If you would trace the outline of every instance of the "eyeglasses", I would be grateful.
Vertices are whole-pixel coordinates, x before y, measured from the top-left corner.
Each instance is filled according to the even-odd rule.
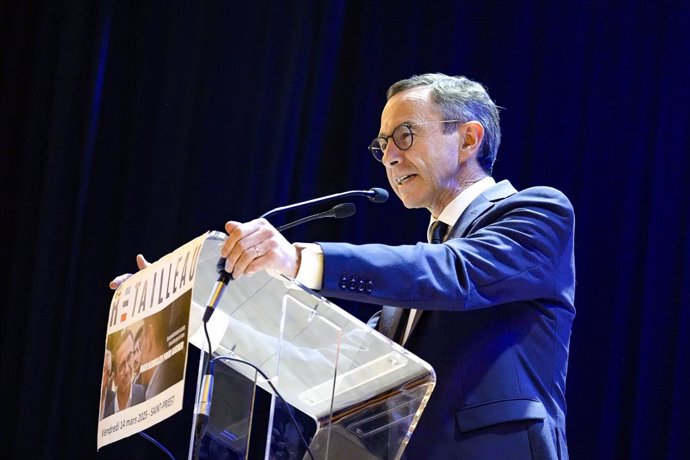
[[[120,374],[125,372],[126,367],[130,365],[133,359],[133,352],[130,352],[124,360],[120,363],[118,367],[118,371]]]
[[[388,145],[388,140],[392,138],[394,143],[400,150],[404,151],[410,149],[413,143],[414,138],[414,134],[412,131],[412,126],[423,125],[435,123],[452,123],[461,122],[461,120],[439,120],[437,121],[433,121],[414,123],[404,123],[396,127],[393,131],[391,135],[384,137],[376,137],[371,143],[368,148],[377,161],[382,162],[385,151]]]

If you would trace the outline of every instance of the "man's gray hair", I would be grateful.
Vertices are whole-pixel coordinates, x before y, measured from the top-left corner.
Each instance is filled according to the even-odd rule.
[[[477,121],[484,127],[484,135],[478,155],[478,161],[481,167],[490,175],[495,161],[501,138],[500,123],[498,109],[482,85],[463,76],[450,76],[440,73],[427,73],[396,82],[387,90],[387,100],[396,94],[413,88],[424,87],[429,87],[432,100],[438,107],[443,116],[447,120],[461,120],[461,122]],[[444,127],[444,132],[448,133],[458,128],[456,123],[447,123]]]

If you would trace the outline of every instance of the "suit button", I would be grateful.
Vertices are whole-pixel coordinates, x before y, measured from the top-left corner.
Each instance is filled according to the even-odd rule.
[[[371,294],[371,293],[373,289],[373,280],[372,282],[371,280],[367,282],[364,289],[365,290],[367,294]]]
[[[349,286],[349,290],[353,291],[356,290],[357,285],[357,281],[354,277],[350,279]]]
[[[360,279],[357,285],[357,291],[362,292],[364,292],[365,286],[366,284],[364,280],[362,279]]]
[[[345,274],[341,274],[341,276],[338,285],[341,289],[347,289],[349,284],[349,277]]]

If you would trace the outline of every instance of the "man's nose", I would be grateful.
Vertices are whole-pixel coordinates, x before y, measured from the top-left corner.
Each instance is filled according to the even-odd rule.
[[[382,160],[385,166],[390,167],[394,166],[399,163],[402,159],[402,151],[392,142],[386,146]]]

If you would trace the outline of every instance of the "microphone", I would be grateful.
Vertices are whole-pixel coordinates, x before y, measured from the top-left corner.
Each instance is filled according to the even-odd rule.
[[[207,303],[207,307],[204,313],[203,322],[207,322],[210,318],[224,292],[228,283],[232,278],[230,274],[225,271],[225,258],[219,258],[216,267],[219,277],[215,284]],[[279,232],[286,230],[295,226],[315,220],[332,217],[338,219],[350,217],[356,213],[356,206],[352,203],[343,203],[335,206],[329,210],[302,218],[277,228]],[[381,194],[378,194],[371,198],[380,199]],[[385,190],[379,189],[385,193],[384,202],[387,197]]]
[[[382,203],[386,202],[389,196],[388,192],[381,188],[373,188],[369,190],[353,190],[329,195],[293,204],[275,208],[261,215],[260,218],[267,218],[279,213],[325,202],[341,199],[352,196],[366,196],[372,203]],[[203,319],[204,324],[209,320],[219,301],[227,285],[232,278],[231,274],[225,271],[225,258],[219,258],[216,268],[219,274],[219,276],[209,297]],[[321,213],[314,216],[309,216],[289,224],[290,227],[313,220],[326,217],[334,217],[339,218],[348,217],[354,214],[354,205],[346,202],[344,211],[337,206],[332,209],[334,215],[330,216],[330,211],[326,211],[324,216],[320,216]],[[349,215],[349,209],[353,209]],[[351,204],[352,208],[346,205]]]
[[[385,189],[377,188],[373,188],[366,192],[366,196],[370,199],[369,200],[375,203],[383,203],[387,201],[389,197],[388,193]]]
[[[369,198],[369,200],[375,203],[381,203],[386,202],[389,196],[388,192],[386,190],[379,188],[373,188],[369,190],[353,190],[334,194],[309,200],[281,207],[275,208],[261,215],[260,218],[267,218],[270,216],[283,212],[315,204],[346,198],[353,196],[365,196]]]
[[[298,225],[319,219],[332,217],[338,219],[350,217],[356,213],[356,206],[352,203],[346,203],[338,204],[329,210],[325,211],[305,217],[281,226],[276,229],[280,232]]]

